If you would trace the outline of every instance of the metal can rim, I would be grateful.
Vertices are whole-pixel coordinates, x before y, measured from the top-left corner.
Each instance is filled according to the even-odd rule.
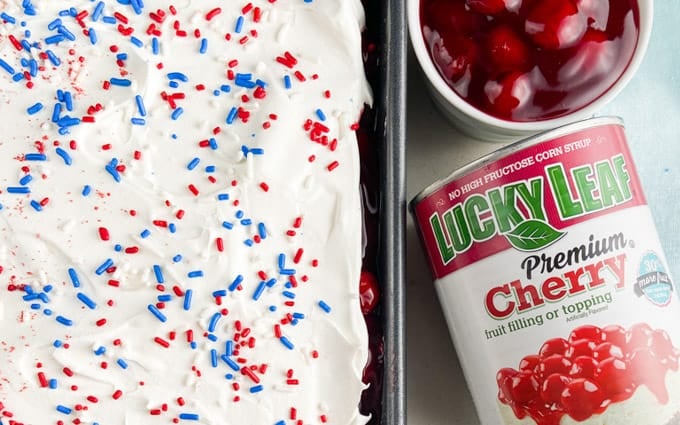
[[[582,129],[593,128],[608,125],[618,125],[624,128],[624,123],[622,118],[618,116],[601,116],[578,121],[533,135],[527,138],[511,143],[506,146],[496,150],[466,164],[450,173],[445,177],[437,180],[416,194],[409,203],[409,209],[413,212],[416,205],[440,188],[450,182],[465,175],[474,170],[482,167],[487,164],[524,148],[538,144],[548,140],[558,138]]]

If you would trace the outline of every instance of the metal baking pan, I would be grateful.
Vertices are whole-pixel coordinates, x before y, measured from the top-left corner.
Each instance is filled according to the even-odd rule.
[[[405,232],[406,196],[405,180],[406,72],[407,33],[405,4],[404,0],[386,0],[382,2],[382,50],[380,58],[380,83],[376,90],[375,100],[377,111],[378,134],[381,138],[380,151],[380,186],[379,267],[383,284],[384,367],[383,372],[383,414],[381,423],[385,425],[400,425],[406,423],[405,376],[405,308],[404,293],[405,271]]]

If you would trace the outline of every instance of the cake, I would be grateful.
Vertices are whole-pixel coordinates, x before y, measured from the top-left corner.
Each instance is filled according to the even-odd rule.
[[[359,412],[363,369],[368,357],[368,338],[359,303],[362,227],[358,152],[355,132],[362,109],[372,98],[364,75],[361,48],[362,8],[359,0],[162,1],[158,0],[74,1],[0,1],[0,206],[0,424],[157,424],[180,423],[221,424],[364,424],[370,419]]]

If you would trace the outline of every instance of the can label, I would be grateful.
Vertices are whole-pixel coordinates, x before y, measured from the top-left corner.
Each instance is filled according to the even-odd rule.
[[[680,422],[680,372],[678,366],[680,339],[680,303],[627,145],[622,125],[609,122],[594,126],[583,125],[567,135],[523,145],[448,182],[412,206],[421,237],[428,254],[439,297],[483,425],[561,425],[570,424],[665,425]]]

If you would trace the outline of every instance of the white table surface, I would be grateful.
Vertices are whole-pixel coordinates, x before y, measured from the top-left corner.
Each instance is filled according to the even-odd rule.
[[[621,95],[603,110],[602,114],[622,116],[626,125],[629,142],[661,239],[673,277],[680,279],[680,127],[680,31],[676,31],[680,16],[680,2],[662,0],[655,2],[655,25],[647,55],[638,73]],[[439,305],[424,255],[409,215],[407,226],[406,332],[407,344],[407,423],[414,425],[480,425]],[[415,57],[409,52],[407,124],[407,188],[408,200],[429,184],[447,175],[464,164],[496,149],[502,145],[476,141],[463,136],[448,123],[430,101]]]

